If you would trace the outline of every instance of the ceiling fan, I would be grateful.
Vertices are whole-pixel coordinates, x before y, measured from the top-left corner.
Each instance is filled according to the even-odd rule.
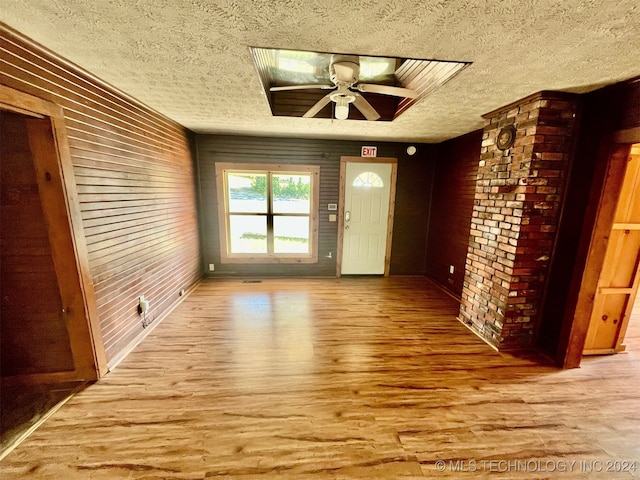
[[[309,89],[333,90],[322,98],[302,116],[306,118],[314,117],[330,102],[335,102],[335,118],[342,120],[347,119],[349,115],[349,104],[353,104],[363,115],[367,120],[372,121],[378,120],[380,116],[370,103],[360,93],[372,93],[410,98],[417,98],[418,94],[415,90],[387,85],[359,83],[360,65],[358,56],[348,55],[332,55],[329,67],[329,78],[333,85],[324,84],[296,85],[271,87],[270,91],[279,91]]]

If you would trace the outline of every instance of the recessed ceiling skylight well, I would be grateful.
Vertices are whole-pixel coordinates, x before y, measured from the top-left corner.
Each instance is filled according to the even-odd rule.
[[[251,52],[273,115],[278,116],[329,118],[377,121],[392,121],[435,89],[441,86],[471,63],[466,62],[414,59],[314,52],[308,51],[268,49],[251,47]]]

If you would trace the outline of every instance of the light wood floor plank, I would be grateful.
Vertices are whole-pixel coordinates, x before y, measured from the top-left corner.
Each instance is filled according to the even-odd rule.
[[[352,278],[334,279],[266,279],[260,283],[243,283],[239,280],[207,280],[165,319],[112,373],[75,396],[0,464],[2,479],[32,478],[55,479],[295,479],[570,478],[635,478],[640,472],[596,471],[616,461],[640,461],[640,342],[631,340],[628,353],[586,359],[580,369],[560,371],[534,355],[513,356],[495,352],[456,320],[459,304],[426,279],[418,277]],[[636,338],[637,319],[630,325],[630,339]],[[456,465],[468,469],[474,464],[475,472],[454,471]],[[443,471],[438,471],[438,459],[446,462]]]

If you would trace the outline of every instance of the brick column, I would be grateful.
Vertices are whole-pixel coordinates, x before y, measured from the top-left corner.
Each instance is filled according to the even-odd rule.
[[[564,184],[572,148],[578,101],[575,95],[550,92],[541,92],[512,105],[487,114],[483,137],[461,303],[460,319],[491,344],[501,349],[515,349],[532,345],[551,252],[554,244]],[[501,151],[497,144],[501,130],[503,141],[508,135],[510,126],[515,127],[515,140],[512,146]]]

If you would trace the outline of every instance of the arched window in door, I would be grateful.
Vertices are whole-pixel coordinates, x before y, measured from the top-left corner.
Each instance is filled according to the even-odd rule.
[[[363,172],[356,177],[353,182],[353,187],[384,188],[384,183],[381,177],[377,174],[373,172]]]

